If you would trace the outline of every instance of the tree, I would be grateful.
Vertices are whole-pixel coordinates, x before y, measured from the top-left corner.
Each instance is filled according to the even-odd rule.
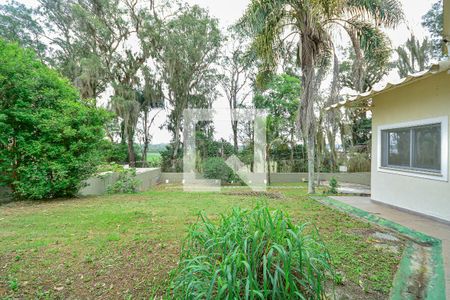
[[[176,161],[179,156],[183,115],[184,110],[188,108],[209,108],[217,93],[216,87],[218,78],[214,65],[218,60],[221,38],[217,20],[210,17],[205,10],[196,6],[184,6],[176,13],[174,17],[168,20],[161,33],[161,51],[157,58],[157,62],[162,74],[162,79],[164,83],[170,111],[166,127],[173,133],[172,158],[172,166],[175,170]]]
[[[443,0],[439,0],[433,4],[431,9],[422,17],[422,26],[428,29],[431,34],[432,39],[431,40],[433,51],[433,58],[443,58],[445,55],[445,49],[443,41],[443,23],[444,19],[443,12]]]
[[[236,27],[229,28],[229,37],[228,44],[224,47],[221,64],[222,73],[220,79],[220,83],[227,99],[229,104],[230,112],[242,107],[244,103],[252,91],[249,87],[253,73],[252,71],[254,63],[251,58],[251,53],[246,52],[248,45],[248,40],[243,32]],[[238,121],[234,119],[234,114],[231,114],[231,124],[233,136],[233,141],[234,151],[238,153]]]
[[[47,47],[41,40],[43,32],[43,28],[33,17],[33,10],[20,3],[13,1],[9,1],[8,3],[0,6],[0,37],[8,41],[14,42],[18,42],[21,46],[33,49],[39,57],[40,59],[44,59]]]
[[[139,0],[38,0],[39,6],[35,11],[13,2],[0,8],[7,13],[3,18],[8,26],[0,26],[0,35],[14,35],[25,44],[31,44],[29,36],[33,36],[37,41],[46,40],[49,56],[46,60],[78,88],[83,99],[98,99],[109,87],[114,91],[110,101],[111,109],[116,113],[120,127],[120,135],[122,142],[127,144],[130,165],[134,165],[136,160],[134,149],[134,136],[141,112],[138,93],[146,83],[142,77],[143,69],[150,58],[154,58],[158,49],[160,28],[163,23],[161,16],[165,8],[165,4],[158,6],[151,0],[149,7]]]
[[[39,199],[72,196],[76,194],[82,181],[95,172],[97,164],[101,161],[100,147],[104,136],[103,126],[108,117],[107,111],[93,107],[89,102],[81,100],[75,88],[39,61],[31,51],[21,49],[15,44],[10,44],[0,39],[0,178],[0,182],[11,187],[16,198]]]
[[[271,147],[278,143],[286,143],[290,144],[290,165],[294,167],[294,152],[296,144],[295,135],[295,126],[299,101],[300,79],[286,74],[275,75],[263,91],[255,95],[253,101],[256,109],[268,109],[268,114],[266,123],[267,131],[267,141],[268,145],[267,154],[268,167],[270,168],[271,152]]]
[[[141,126],[140,134],[142,141],[142,153],[141,157],[145,165],[147,162],[148,149],[151,139],[151,128],[155,120],[158,115],[162,110],[164,96],[162,88],[162,82],[155,78],[148,70],[149,69],[144,69],[144,78],[145,84],[143,90],[138,92],[138,96],[137,100],[140,106],[140,114],[142,123]],[[150,112],[158,107],[158,111],[150,119]]]
[[[55,54],[56,66],[77,85],[83,98],[97,98],[109,85],[114,91],[110,103],[112,108],[121,121],[121,137],[128,147],[129,164],[134,166],[136,161],[136,155],[134,151],[134,137],[141,109],[138,99],[138,89],[142,87],[142,79],[139,75],[149,58],[155,55],[158,45],[161,22],[155,11],[141,5],[138,0],[84,0],[80,1],[40,0],[40,12],[52,25],[49,30],[59,35],[53,42],[58,48]]]
[[[429,66],[432,54],[432,44],[425,38],[421,43],[416,39],[414,35],[412,35],[406,42],[403,46],[397,48],[396,51],[398,55],[398,59],[396,62],[396,66],[398,70],[399,75],[403,78],[411,74],[426,70]]]
[[[401,21],[402,15],[399,2],[395,0],[376,1],[350,0],[345,1],[281,0],[252,0],[242,20],[243,24],[248,26],[254,35],[254,47],[264,63],[266,72],[275,69],[277,62],[278,46],[290,35],[296,35],[298,44],[296,51],[302,72],[302,95],[299,110],[299,122],[303,135],[307,141],[308,155],[308,193],[314,193],[315,138],[316,132],[314,109],[314,102],[317,84],[317,76],[316,72],[324,55],[335,50],[332,38],[333,30],[344,29],[351,38],[353,47],[357,50],[357,61],[361,56],[359,50],[363,47],[375,49],[380,42],[375,38],[381,35],[379,25],[393,25]],[[357,72],[361,71],[361,66],[357,66]],[[373,31],[380,34],[374,35]]]

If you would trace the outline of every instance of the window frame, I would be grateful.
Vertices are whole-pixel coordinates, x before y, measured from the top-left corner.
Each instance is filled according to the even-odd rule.
[[[396,174],[422,178],[441,181],[448,181],[448,116],[441,117],[398,123],[378,126],[377,131],[378,136],[377,137],[378,143],[377,148],[377,171],[380,172]],[[435,124],[440,124],[441,128],[441,166],[440,171],[436,171],[416,169],[408,167],[394,166],[383,166],[382,163],[383,158],[382,147],[382,132],[387,130],[404,129],[411,129],[411,127],[416,127],[433,125]]]

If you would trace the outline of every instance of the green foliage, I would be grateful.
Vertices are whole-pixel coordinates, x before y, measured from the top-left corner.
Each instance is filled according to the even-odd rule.
[[[85,102],[81,101],[76,90],[56,73],[37,60],[31,51],[21,49],[15,44],[10,44],[0,40],[0,171],[0,182],[11,187],[16,198],[39,199],[72,196],[77,193],[82,181],[93,173],[101,159],[100,145],[104,136],[103,126],[110,115],[105,111],[91,106]]]
[[[197,5],[191,6],[185,5],[165,25],[161,33],[161,45],[164,50],[158,58],[157,62],[159,66],[167,92],[167,98],[171,108],[167,122],[167,129],[173,133],[173,151],[171,171],[177,169],[175,153],[180,152],[182,122],[184,109],[195,107],[200,108],[209,108],[212,101],[217,97],[218,72],[214,66],[218,61],[221,42],[222,38],[217,19],[212,18],[207,11]]]
[[[354,110],[356,111],[352,111],[353,116],[352,119],[352,144],[355,146],[361,146],[366,147],[370,144],[371,140],[372,126],[372,119],[367,117],[365,112],[362,112],[358,110]]]
[[[348,170],[350,172],[370,172],[371,168],[371,161],[368,154],[364,152],[365,153],[361,153],[355,152],[351,154],[347,164]]]
[[[118,164],[114,162],[111,162],[111,163],[98,166],[97,171],[97,173],[108,172],[122,172],[124,168],[123,166]]]
[[[338,182],[333,176],[329,181],[329,188],[327,192],[329,194],[337,194],[338,192],[337,188],[339,187]]]
[[[138,190],[139,181],[136,177],[136,168],[125,168],[114,168],[114,172],[118,174],[118,178],[116,182],[111,185],[107,187],[107,191],[109,194],[122,193],[136,193]]]
[[[160,167],[161,167],[162,159],[161,155],[158,153],[149,153],[147,157],[147,167],[155,168]]]
[[[297,112],[300,101],[301,82],[299,78],[291,76],[287,74],[273,76],[272,78],[263,91],[255,96],[253,100],[256,108],[261,109],[267,109],[269,113],[267,119],[268,137],[276,138],[285,135],[290,136],[290,131],[295,127],[295,123],[297,116]]]
[[[161,168],[163,172],[182,172],[183,170],[183,163],[182,159],[183,155],[183,149],[181,146],[177,154],[176,158],[173,157],[174,153],[174,144],[172,143],[168,145],[167,145],[165,150],[161,152]],[[174,159],[174,164],[173,162]]]
[[[0,37],[11,42],[18,42],[21,46],[33,49],[41,58],[45,55],[46,45],[41,41],[40,37],[43,32],[43,29],[39,23],[33,18],[33,10],[18,2],[14,1],[8,1],[8,3],[0,6]]]
[[[443,0],[438,0],[433,4],[431,8],[422,18],[422,26],[428,29],[431,34],[433,47],[433,56],[436,58],[440,58],[444,57],[445,53],[445,49],[444,44],[442,40],[443,36]]]
[[[406,42],[403,46],[397,48],[396,51],[399,57],[396,64],[400,77],[405,77],[410,74],[419,72],[424,70],[429,67],[430,62],[432,55],[432,45],[428,39],[424,39],[421,43],[414,35],[412,35]]]
[[[300,226],[296,225],[281,211],[270,212],[267,207],[258,207],[251,211],[235,208],[230,215],[222,215],[219,224],[214,223],[202,213],[198,222],[191,227],[183,247],[179,266],[172,281],[172,297],[179,299],[301,299],[322,299],[325,295],[325,287],[328,275],[334,273],[330,263],[330,257],[317,232],[308,228],[304,225]]]
[[[101,146],[101,150],[103,155],[103,160],[106,162],[127,163],[129,163],[128,151],[128,147],[126,143],[113,143],[108,140],[104,140]],[[140,145],[134,144],[134,150],[136,154],[136,160],[139,161],[142,159],[139,146]]]
[[[18,291],[19,289],[19,284],[16,278],[10,278],[8,281],[9,288],[14,292]]]
[[[229,166],[225,162],[223,158],[219,157],[211,157],[204,160],[202,164],[203,174],[205,178],[212,179],[216,179],[221,180],[222,183],[238,182],[239,178]]]

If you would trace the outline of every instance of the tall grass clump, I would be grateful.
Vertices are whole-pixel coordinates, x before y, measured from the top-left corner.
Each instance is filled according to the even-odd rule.
[[[183,247],[179,265],[172,278],[170,297],[178,299],[325,299],[325,283],[329,281],[329,276],[334,273],[330,264],[330,257],[316,230],[305,225],[297,226],[281,211],[270,212],[267,207],[258,207],[251,211],[235,208],[230,215],[222,215],[218,224],[211,221],[204,214],[200,215],[198,222],[191,227]]]

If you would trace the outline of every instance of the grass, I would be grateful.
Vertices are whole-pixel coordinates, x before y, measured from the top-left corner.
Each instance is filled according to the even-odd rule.
[[[190,228],[188,236],[183,247],[180,263],[176,271],[172,283],[173,287],[172,298],[179,299],[235,299],[245,295],[245,299],[296,299],[301,295],[306,299],[323,298],[326,294],[326,286],[327,278],[334,282],[334,273],[330,263],[330,257],[323,243],[315,230],[311,230],[306,226],[293,224],[287,216],[279,210],[271,212],[263,205],[252,210],[243,210],[236,207],[230,214],[221,216],[219,224],[208,219],[204,214],[200,214],[200,220]]]
[[[103,297],[110,298],[140,298],[163,293],[167,285],[168,273],[177,266],[182,241],[190,225],[197,221],[197,213],[202,210],[214,221],[218,221],[219,214],[230,212],[232,207],[251,208],[265,200],[270,208],[283,210],[298,224],[311,223],[317,227],[331,255],[333,263],[344,283],[342,288],[346,293],[361,294],[361,298],[382,299],[387,297],[401,255],[377,247],[370,235],[380,229],[322,205],[306,196],[306,188],[283,188],[278,191],[284,195],[284,199],[272,199],[265,196],[231,195],[208,193],[183,193],[179,187],[162,186],[153,191],[132,195],[116,195],[34,203],[16,203],[0,206],[0,297],[35,298],[66,298],[75,295],[79,298]]]

